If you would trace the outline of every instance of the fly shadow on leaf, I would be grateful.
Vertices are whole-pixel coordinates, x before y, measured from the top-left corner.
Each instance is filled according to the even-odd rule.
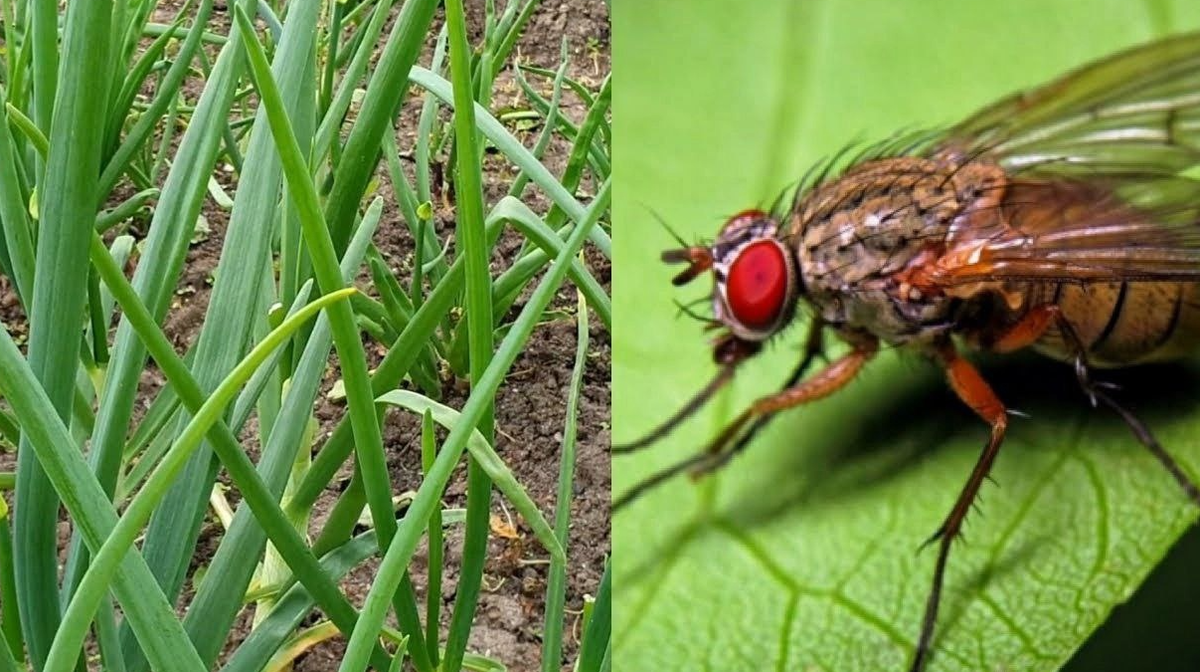
[[[896,382],[866,390],[852,386],[842,394],[853,395],[854,403],[844,404],[836,415],[827,412],[806,418],[807,408],[791,409],[778,415],[769,431],[763,432],[730,467],[708,478],[720,478],[718,503],[712,514],[741,530],[750,530],[811,506],[831,505],[862,497],[945,449],[964,449],[976,455],[987,435],[987,427],[952,394],[935,368],[911,357],[894,370]],[[1031,417],[1015,417],[1009,422],[1008,449],[1055,451],[1070,447],[1030,441],[1031,422],[1071,426],[1084,422],[1098,423],[1121,438],[1120,448],[1152,463],[1154,458],[1140,445],[1119,418],[1106,409],[1090,407],[1069,366],[1030,354],[981,360],[981,372],[1007,404]],[[1118,385],[1117,398],[1153,429],[1164,422],[1200,413],[1200,365],[1175,363],[1096,372],[1096,379]],[[706,530],[702,517],[686,524],[670,536],[663,553],[651,553],[629,573],[629,586],[655,574],[652,568]],[[963,584],[966,593],[978,590],[982,585],[1020,566],[1038,540],[1034,537],[1004,553]],[[947,621],[953,621],[958,606],[948,605]],[[873,376],[870,366],[861,376]],[[852,410],[854,417],[841,417]]]
[[[805,408],[785,410],[773,422],[778,426],[763,434],[746,450],[767,453],[751,468],[741,468],[725,487],[731,491],[719,511],[737,526],[755,527],[811,503],[830,504],[861,495],[899,476],[940,451],[952,448],[979,453],[986,439],[988,428],[950,392],[935,368],[909,361],[898,380],[881,392],[860,394],[852,406],[854,417],[822,418],[818,427],[804,421]],[[1002,400],[1028,417],[1013,417],[1008,424],[1007,449],[1021,443],[1022,449],[1062,450],[1068,447],[1031,441],[1031,425],[1071,426],[1083,422],[1121,438],[1115,444],[1154,463],[1152,457],[1117,416],[1106,408],[1092,408],[1081,390],[1070,367],[1032,354],[980,360],[982,373]],[[1113,395],[1152,429],[1200,413],[1200,363],[1170,363],[1095,372],[1095,379],[1119,386]],[[861,376],[873,375],[869,367]],[[999,461],[1006,459],[1002,448]]]

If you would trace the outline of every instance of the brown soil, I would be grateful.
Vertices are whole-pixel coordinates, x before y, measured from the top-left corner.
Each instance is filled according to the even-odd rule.
[[[496,448],[549,520],[553,515],[566,402],[576,347],[575,290],[569,283],[560,291],[555,307],[564,315],[537,327],[496,398]],[[590,344],[578,418],[578,450],[568,552],[565,669],[569,669],[577,650],[580,614],[585,595],[595,595],[609,549],[609,456],[610,336],[594,317],[590,326]],[[491,537],[482,593],[468,650],[501,660],[511,670],[533,670],[539,667],[547,556],[525,524],[512,514],[517,538]],[[609,70],[609,19],[603,0],[568,0],[541,4],[518,43],[519,62],[551,69],[557,67],[563,35],[567,36],[572,63],[568,74],[595,91]],[[193,342],[203,322],[229,214],[208,198],[203,209],[212,233],[192,246],[164,329],[180,352]],[[394,493],[414,490],[420,485],[418,421],[393,411],[383,430]],[[383,169],[377,193],[387,200],[375,243],[400,277],[410,277],[413,246]],[[462,525],[447,529],[442,611],[443,635],[453,607],[462,538]],[[345,642],[339,637],[318,645],[296,661],[297,671],[336,670]],[[324,436],[343,417],[345,406],[323,395],[339,376],[335,362],[330,367],[315,411]],[[485,190],[489,206],[506,193],[513,175],[502,157],[492,156],[486,163]],[[355,570],[342,585],[352,603],[362,604],[378,566],[374,559]],[[508,69],[496,81],[493,110],[521,108],[523,97]],[[24,332],[24,319],[8,285],[0,278],[0,316],[16,337]],[[312,533],[317,532],[351,473],[345,466],[312,511]],[[220,541],[221,527],[210,516],[197,547],[193,569],[206,566]],[[421,100],[410,96],[402,113],[397,140],[403,154],[415,133]],[[521,249],[521,238],[506,234],[493,257],[493,274],[505,269]],[[465,465],[460,465],[442,503],[448,508],[465,507]],[[562,174],[570,148],[569,143],[555,139],[543,160],[554,174]],[[442,402],[458,409],[467,397],[463,380],[445,380]],[[424,603],[426,551],[423,545],[411,566],[419,602]],[[587,262],[594,275],[608,290],[610,266],[602,256],[588,249]],[[227,654],[248,634],[251,613],[247,609],[240,617],[226,647]],[[141,384],[147,406],[163,380],[151,364]],[[532,185],[522,198],[538,213],[549,211],[549,201]],[[564,96],[564,113],[578,124],[587,109],[575,96]],[[440,237],[453,236],[454,212],[449,206],[438,212]],[[476,38],[482,23],[483,3],[472,1],[466,11]],[[231,16],[219,2],[210,29],[226,34]],[[161,2],[155,21],[171,22],[182,1]],[[505,522],[510,516],[499,493],[492,496],[492,514]],[[193,80],[185,88],[188,103],[195,103],[203,82]],[[236,188],[236,180],[228,170],[218,177],[231,196]],[[514,132],[531,148],[539,127]],[[383,346],[367,340],[374,365],[382,356]],[[549,98],[549,83],[533,77],[531,81]],[[581,199],[590,195],[595,187],[586,181],[579,189]],[[360,276],[359,288],[372,294],[368,276]],[[511,321],[524,304],[524,296],[505,319]],[[0,456],[4,469],[12,469],[11,455]],[[120,186],[114,204],[132,192]],[[190,581],[180,605],[191,598]],[[257,445],[246,446],[257,459]]]

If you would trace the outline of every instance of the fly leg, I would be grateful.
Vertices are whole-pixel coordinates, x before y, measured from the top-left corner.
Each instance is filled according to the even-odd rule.
[[[797,366],[784,384],[781,389],[787,389],[796,385],[815,359],[823,354],[823,345],[824,323],[817,317],[809,330],[801,363]],[[762,416],[756,420],[731,449],[733,453],[738,453],[748,445],[755,435],[768,424],[773,416]]]
[[[1094,399],[1098,400],[1116,412],[1123,420],[1140,443],[1146,447],[1180,485],[1189,499],[1200,506],[1200,491],[1197,486],[1167,451],[1162,446],[1144,423],[1127,409],[1120,405],[1110,396],[1102,390],[1093,390],[1091,393]]]
[[[1007,353],[1022,349],[1035,343],[1041,338],[1053,324],[1070,331],[1070,327],[1063,318],[1061,309],[1056,304],[1046,304],[1030,308],[1017,323],[1011,326],[994,341],[989,344],[991,350],[1001,353]]]
[[[711,445],[709,449],[657,471],[635,485],[622,495],[613,501],[612,508],[614,512],[633,501],[659,484],[677,475],[687,472],[710,472],[727,462],[729,458],[713,455]],[[785,384],[783,390],[790,388],[800,380],[816,358],[821,355],[823,341],[822,336],[825,325],[821,320],[815,319],[810,326],[802,359]],[[767,417],[760,417],[734,447],[738,451],[745,447],[754,433],[767,423]],[[653,440],[659,438],[678,422],[673,418],[661,428],[652,433]],[[635,449],[647,444],[646,439],[631,444]],[[701,393],[706,400],[709,394],[705,391]],[[694,401],[689,406],[699,406]],[[619,450],[613,452],[630,452],[627,450]],[[682,412],[676,416],[686,417]]]
[[[701,408],[718,391],[731,381],[741,363],[758,353],[761,348],[760,344],[740,339],[729,334],[715,342],[714,358],[721,367],[716,376],[678,411],[643,437],[630,443],[612,445],[610,450],[612,454],[631,453],[647,447],[662,439]]]
[[[1101,402],[1120,416],[1138,441],[1152,454],[1176,481],[1190,500],[1200,506],[1200,489],[1183,470],[1178,463],[1164,448],[1145,424],[1140,419],[1110,396],[1106,389],[1114,389],[1115,385],[1094,381],[1091,376],[1085,349],[1080,340],[1068,323],[1059,316],[1060,330],[1075,353],[1075,367],[1077,379],[1095,407]]]
[[[855,377],[878,350],[878,340],[864,338],[852,351],[831,362],[824,368],[805,381],[785,388],[775,394],[756,400],[722,431],[706,448],[707,463],[698,465],[694,473],[700,475],[710,472],[724,465],[748,443],[750,437],[777,412],[824,398],[841,389]],[[742,430],[751,419],[755,421],[744,435]]]
[[[796,386],[815,360],[823,354],[823,337],[825,324],[817,318],[809,328],[802,360],[782,386],[778,394],[782,394]],[[751,441],[756,434],[767,425],[774,416],[772,413],[757,417],[750,427],[727,452],[740,453]],[[721,452],[722,445],[719,441],[715,441],[708,446],[706,453]],[[705,471],[711,471],[720,465],[716,465]],[[819,375],[824,374],[824,369]]]
[[[1093,380],[1090,375],[1091,369],[1088,362],[1086,350],[1070,322],[1065,318],[1060,307],[1055,304],[1045,304],[1031,308],[1017,324],[1013,325],[991,345],[992,350],[1002,353],[1011,352],[1033,344],[1040,339],[1051,326],[1055,325],[1074,358],[1075,373],[1081,387],[1095,406],[1100,399],[1103,388],[1111,389],[1115,387],[1111,384]]]
[[[968,479],[944,522],[924,544],[938,542],[938,553],[931,590],[928,597],[921,630],[910,672],[921,672],[928,657],[942,590],[946,565],[953,540],[960,532],[964,520],[990,470],[1004,438],[1007,425],[1007,409],[973,365],[959,355],[952,345],[946,343],[935,353],[946,372],[948,383],[958,397],[991,427],[991,435]],[[1009,327],[995,339],[979,345],[996,352],[1007,353],[1022,349],[1036,343],[1051,326],[1059,326],[1067,339],[1074,333],[1062,317],[1058,305],[1048,304],[1031,308],[1017,323]]]
[[[1006,408],[977,370],[969,361],[961,357],[951,344],[945,344],[937,352],[937,356],[945,370],[948,383],[958,397],[991,427],[991,435],[946,519],[938,529],[924,544],[938,542],[938,553],[931,589],[928,597],[919,638],[911,667],[911,672],[921,672],[928,656],[942,591],[945,570],[952,542],[959,535],[964,520],[990,470],[1004,438],[1007,422]]]

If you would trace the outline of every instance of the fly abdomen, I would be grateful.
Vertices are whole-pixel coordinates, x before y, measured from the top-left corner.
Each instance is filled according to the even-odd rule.
[[[1195,351],[1200,339],[1200,283],[1183,283],[1126,281],[1107,283],[1059,283],[1039,287],[1032,305],[1051,303],[1059,306],[1062,315],[1084,348],[1090,365],[1101,367],[1115,367],[1180,358]],[[1035,347],[1043,353],[1061,360],[1072,360],[1074,353],[1057,326],[1050,328]]]

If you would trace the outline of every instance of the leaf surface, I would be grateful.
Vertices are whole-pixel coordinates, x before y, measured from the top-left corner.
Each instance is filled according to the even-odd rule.
[[[686,3],[644,0],[619,6],[614,14],[615,68],[622,80],[613,115],[620,121],[615,211],[614,442],[630,441],[675,410],[716,371],[700,324],[677,316],[672,300],[688,301],[708,294],[707,280],[677,291],[657,254],[675,243],[654,221],[651,209],[689,240],[712,237],[726,215],[770,201],[813,162],[851,141],[879,139],[897,130],[950,124],[1002,95],[1038,84],[1086,61],[1175,30],[1200,27],[1200,8],[1189,2],[1039,2],[1035,0],[896,2],[892,0],[735,3],[705,0]],[[676,479],[613,517],[616,607],[614,640],[617,670],[905,670],[917,634],[936,554],[916,548],[940,524],[971,469],[988,431],[945,390],[938,372],[922,360],[888,352],[846,390],[824,401],[785,413],[721,474],[697,483]],[[984,372],[1006,403],[1033,416],[1015,419],[981,503],[951,555],[930,670],[1052,670],[1060,668],[1118,604],[1130,595],[1198,515],[1172,479],[1115,418],[1084,403],[1069,368],[1033,356],[985,360]],[[796,327],[779,338],[700,414],[658,446],[638,455],[614,457],[614,495],[647,474],[698,450],[743,404],[778,387],[798,358],[804,333]],[[1194,479],[1200,472],[1200,367],[1187,363],[1103,374],[1123,386],[1119,397],[1141,415]]]

